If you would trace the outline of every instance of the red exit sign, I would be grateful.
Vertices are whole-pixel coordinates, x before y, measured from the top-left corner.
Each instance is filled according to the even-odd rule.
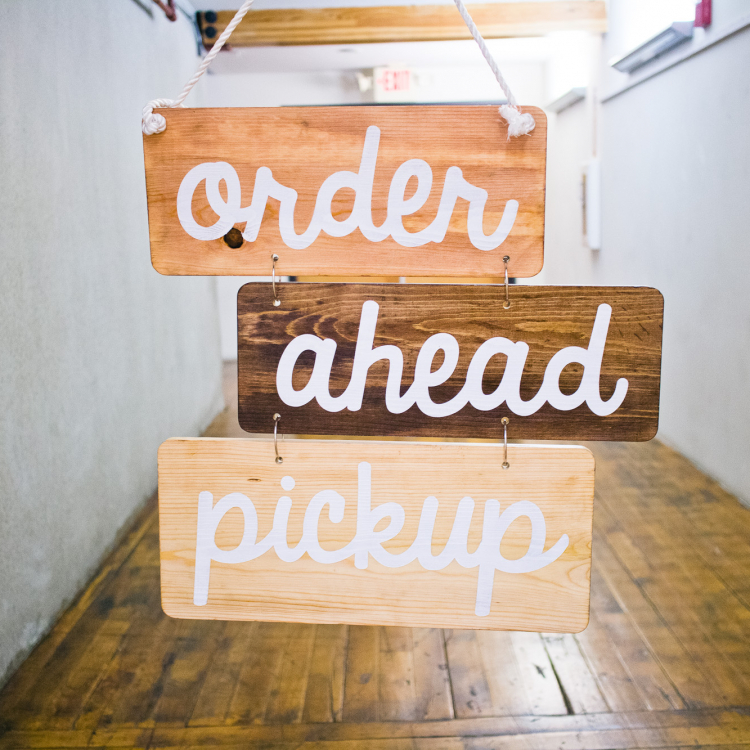
[[[416,71],[407,68],[393,67],[381,67],[373,69],[373,84],[374,98],[376,102],[398,102],[413,101],[418,83]]]
[[[401,92],[410,90],[411,80],[411,71],[407,69],[382,69],[379,74],[376,80],[377,86],[385,92]]]

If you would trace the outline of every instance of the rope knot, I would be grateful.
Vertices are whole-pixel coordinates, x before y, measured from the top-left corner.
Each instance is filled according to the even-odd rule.
[[[150,135],[163,132],[166,128],[166,120],[161,114],[152,112],[155,108],[174,107],[176,103],[172,100],[166,99],[157,99],[149,102],[144,108],[142,114],[142,130],[145,135]]]
[[[163,132],[166,128],[166,120],[162,115],[153,113],[154,107],[181,107],[184,101],[197,82],[201,77],[237,26],[242,21],[255,0],[245,0],[240,8],[206,55],[193,76],[187,83],[176,100],[159,99],[149,102],[143,110],[142,121],[142,130],[145,135],[150,135]]]
[[[505,119],[508,124],[508,139],[522,135],[527,135],[535,128],[535,122],[533,116],[529,113],[521,113],[517,106],[507,104],[499,106],[499,113]]]

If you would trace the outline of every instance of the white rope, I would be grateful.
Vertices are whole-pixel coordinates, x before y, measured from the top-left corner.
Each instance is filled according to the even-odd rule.
[[[495,76],[507,100],[507,104],[499,106],[500,115],[508,122],[508,138],[530,133],[535,128],[535,121],[530,113],[521,113],[515,98],[500,71],[484,40],[464,4],[463,0],[454,0],[456,6],[490,68]]]
[[[149,135],[162,132],[166,129],[166,120],[162,115],[153,112],[153,108],[180,107],[192,89],[204,73],[253,4],[254,0],[245,0],[229,24],[224,30],[203,60],[192,77],[186,84],[179,96],[175,100],[159,99],[151,101],[144,107],[142,115],[142,130],[144,134]]]
[[[149,135],[162,132],[166,129],[166,120],[162,115],[153,112],[154,108],[180,107],[192,89],[224,45],[235,29],[250,9],[255,0],[245,0],[235,15],[201,63],[193,76],[187,83],[176,100],[160,99],[151,101],[144,107],[142,115],[142,129],[144,134]],[[500,106],[499,111],[508,124],[508,138],[528,134],[535,128],[535,122],[530,113],[520,113],[516,100],[464,4],[463,0],[454,0],[457,8],[504,93],[508,103]]]

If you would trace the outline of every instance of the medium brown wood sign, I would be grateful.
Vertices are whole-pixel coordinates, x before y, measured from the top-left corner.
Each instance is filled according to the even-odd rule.
[[[288,434],[391,435],[498,438],[504,433],[500,418],[508,416],[510,438],[589,440],[648,440],[656,434],[658,422],[663,300],[657,289],[621,287],[510,287],[510,309],[503,309],[505,288],[497,285],[371,284],[318,284],[292,283],[280,285],[280,306],[274,307],[270,284],[254,283],[243,286],[238,295],[239,422],[247,432],[271,433],[276,413],[280,414],[279,429]]]
[[[282,275],[365,276],[400,275],[477,278],[503,275],[506,255],[510,276],[531,277],[542,269],[545,195],[546,118],[538,108],[522,108],[533,113],[537,125],[529,136],[507,139],[507,125],[493,105],[479,106],[404,106],[224,109],[160,109],[168,124],[164,133],[144,136],[144,145],[152,262],[158,272],[173,275],[271,275],[273,253],[278,255],[277,272]]]
[[[579,632],[588,622],[594,471],[593,455],[579,446],[509,446],[509,469],[501,470],[502,446],[358,441],[287,440],[282,443],[283,463],[275,463],[272,440],[171,439],[159,450],[159,506],[162,606],[173,617],[194,618]]]

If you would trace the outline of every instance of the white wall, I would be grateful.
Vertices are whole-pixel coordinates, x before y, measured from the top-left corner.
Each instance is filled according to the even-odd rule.
[[[537,283],[574,284],[647,285],[659,288],[665,297],[664,343],[662,373],[660,438],[678,449],[750,505],[750,298],[746,288],[750,270],[750,135],[750,29],[746,29],[605,102],[599,108],[599,135],[602,164],[603,244],[600,252],[588,250],[582,241],[579,196],[580,165],[591,153],[590,125],[583,102],[559,114],[550,130],[546,262]],[[604,60],[623,53],[615,28],[605,43]],[[738,4],[715,0],[715,18],[731,20],[729,11]],[[626,0],[612,0],[613,19],[629,7]]]
[[[262,106],[295,106],[367,104],[373,102],[372,92],[360,93],[355,74],[360,68],[334,70],[249,72],[233,73],[215,73],[207,77],[205,93],[206,106]],[[486,64],[481,60],[481,64],[457,66],[416,66],[421,73],[432,78],[431,84],[423,89],[423,101],[438,102],[493,101],[504,98],[497,82]],[[540,61],[502,63],[503,73],[512,84],[512,90],[518,100],[524,104],[542,106],[545,102],[544,62]],[[231,69],[231,58],[220,61],[226,71]],[[396,59],[382,64],[396,64]]]
[[[0,5],[0,225],[0,663],[0,684],[88,579],[129,519],[156,487],[156,447],[170,435],[198,435],[221,407],[221,373],[214,280],[160,277],[150,266],[139,110],[151,97],[174,97],[197,65],[196,48],[186,19],[171,25],[151,2],[84,0],[60,3],[38,0],[5,0]]]

